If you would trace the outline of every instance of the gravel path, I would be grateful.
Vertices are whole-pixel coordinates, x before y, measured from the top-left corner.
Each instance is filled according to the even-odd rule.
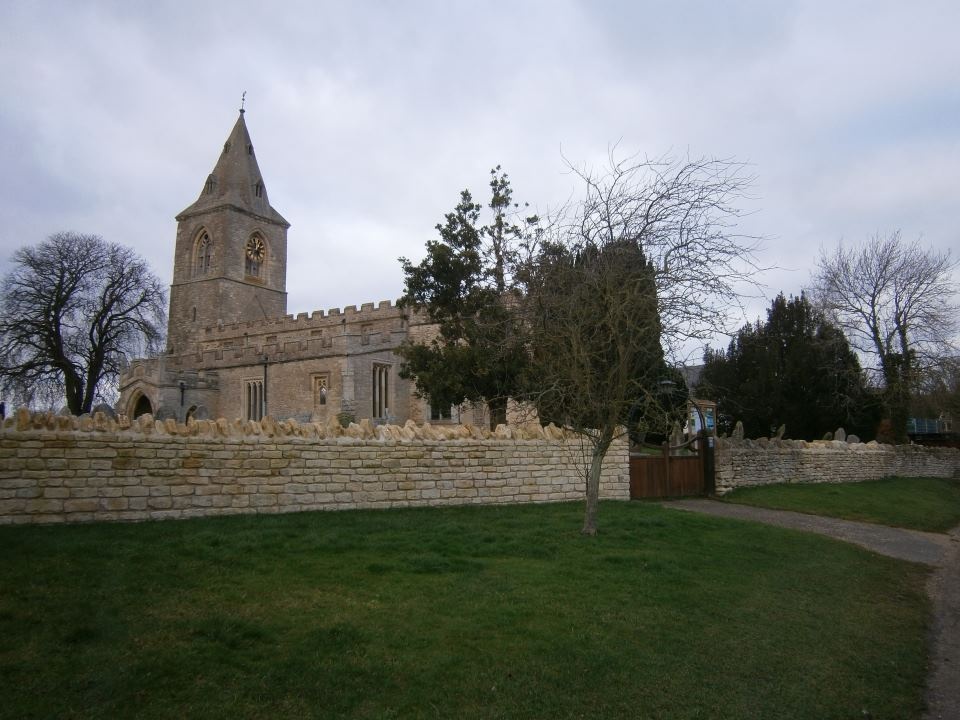
[[[926,587],[933,604],[933,618],[930,637],[931,649],[931,666],[928,678],[926,720],[960,720],[960,526],[947,534],[929,533],[785,511],[767,509],[703,499],[687,499],[661,503],[664,507],[758,522],[816,533],[849,542],[887,556],[925,564],[935,568]]]

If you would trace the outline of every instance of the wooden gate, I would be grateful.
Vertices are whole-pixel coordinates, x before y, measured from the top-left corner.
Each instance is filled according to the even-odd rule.
[[[714,437],[701,435],[697,440],[679,448],[671,448],[664,442],[658,454],[644,454],[637,449],[630,452],[630,499],[643,499],[706,495],[714,491],[713,453]]]

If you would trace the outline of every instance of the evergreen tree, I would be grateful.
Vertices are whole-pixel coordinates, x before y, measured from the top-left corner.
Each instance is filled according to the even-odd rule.
[[[408,341],[397,350],[403,359],[401,375],[416,382],[418,391],[436,407],[447,407],[465,402],[486,402],[490,410],[491,428],[506,421],[507,398],[517,395],[527,358],[511,307],[515,294],[511,287],[510,271],[515,244],[522,234],[521,228],[511,221],[512,193],[508,177],[499,166],[490,172],[492,224],[478,227],[482,206],[474,202],[470,191],[464,190],[454,211],[445,216],[445,223],[436,226],[440,238],[426,242],[427,256],[417,265],[401,257],[405,278],[405,292],[399,303],[424,312],[437,329],[436,335],[426,344]],[[535,224],[536,218],[528,218],[527,224]]]
[[[672,377],[664,361],[654,270],[636,239],[618,238],[598,242],[589,241],[576,245],[553,244],[546,246],[535,262],[524,304],[531,356],[530,373],[526,398],[535,405],[542,421],[553,421],[582,435],[590,449],[589,467],[586,473],[586,508],[583,533],[596,534],[600,475],[604,458],[613,440],[630,424],[629,430],[641,433],[663,431],[668,422],[659,383]]]
[[[717,401],[720,416],[742,420],[747,437],[769,436],[781,425],[786,425],[788,437],[815,440],[840,426],[864,436],[873,437],[878,402],[867,390],[858,360],[840,329],[826,320],[822,313],[813,308],[805,296],[787,300],[781,293],[773,302],[764,322],[745,325],[732,340],[726,352],[707,349],[704,357],[705,365],[698,388],[698,395]]]

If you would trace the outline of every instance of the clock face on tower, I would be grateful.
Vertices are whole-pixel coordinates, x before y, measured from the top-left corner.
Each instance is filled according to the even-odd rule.
[[[258,237],[253,237],[246,243],[246,257],[250,260],[256,263],[261,263],[265,256],[265,246],[263,240]]]

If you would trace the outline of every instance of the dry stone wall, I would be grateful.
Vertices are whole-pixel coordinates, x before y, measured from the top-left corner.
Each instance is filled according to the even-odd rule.
[[[291,422],[196,422],[185,426],[144,416],[133,423],[112,421],[99,414],[94,418],[68,418],[20,411],[0,429],[0,524],[143,520],[248,513],[274,513],[306,510],[560,501],[583,498],[583,465],[579,442],[553,427],[500,428],[494,433],[473,427],[373,426],[366,422],[346,428]],[[601,484],[602,497],[626,499],[629,493],[627,446],[623,442],[610,449]]]
[[[723,494],[735,488],[780,483],[855,482],[894,476],[917,477],[960,477],[960,450],[906,445],[895,446],[875,443],[850,443],[842,441],[762,440],[719,439],[717,443],[716,464],[716,489],[718,494]]]
[[[552,426],[499,427],[494,433],[475,426],[433,426],[427,425],[375,426],[366,420],[342,429],[338,422],[301,424],[294,421],[198,421],[185,425],[144,416],[133,422],[104,417],[64,417],[19,411],[0,427],[0,524],[146,520],[246,513],[275,513],[307,510],[560,501],[582,499],[584,466],[579,440]],[[960,450],[856,443],[718,439],[716,459],[716,488],[720,495],[736,487],[780,483],[845,482],[900,476],[960,477]],[[601,495],[606,498],[629,498],[628,450],[625,441],[611,447],[602,476]]]

